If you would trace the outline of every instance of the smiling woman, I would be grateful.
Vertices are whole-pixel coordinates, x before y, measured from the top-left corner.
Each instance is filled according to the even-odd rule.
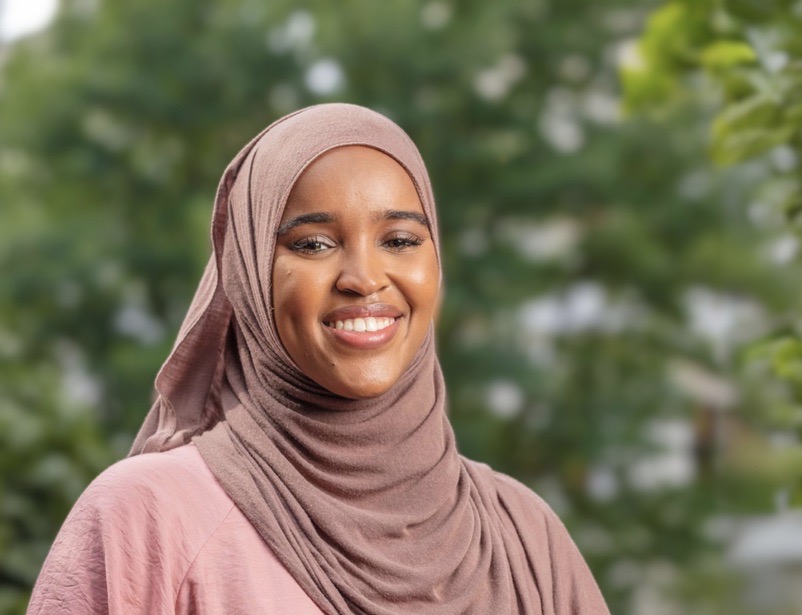
[[[445,390],[433,343],[433,324],[441,278],[436,218],[429,178],[416,147],[401,129],[386,118],[361,107],[339,104],[312,107],[278,120],[246,146],[227,168],[218,190],[212,227],[213,253],[174,348],[156,379],[157,399],[134,444],[131,457],[106,470],[83,494],[65,523],[40,574],[29,609],[33,613],[96,613],[445,614],[605,614],[607,609],[595,583],[564,527],[545,503],[523,485],[459,455],[445,411]]]

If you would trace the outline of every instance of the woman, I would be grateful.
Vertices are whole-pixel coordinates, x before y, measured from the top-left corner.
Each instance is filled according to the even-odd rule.
[[[387,118],[359,106],[339,104],[310,107],[275,122],[243,149],[226,170],[218,190],[212,228],[213,254],[173,350],[156,379],[157,399],[134,444],[130,458],[108,469],[87,489],[67,519],[39,576],[29,613],[281,613],[595,614],[608,612],[597,587],[565,529],[544,502],[518,482],[459,456],[445,412],[445,391],[434,349],[432,323],[441,281],[434,199],[422,159],[407,135]]]

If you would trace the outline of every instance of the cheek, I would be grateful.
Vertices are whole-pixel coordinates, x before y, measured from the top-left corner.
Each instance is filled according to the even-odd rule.
[[[432,249],[429,253],[422,255],[419,261],[405,268],[403,278],[405,287],[404,291],[410,304],[417,310],[419,314],[424,316],[426,321],[425,325],[428,327],[428,321],[434,314],[438,302],[440,275],[435,254]]]
[[[292,269],[286,266],[280,257],[276,257],[272,271],[272,290],[271,305],[275,312],[275,316],[278,322],[279,316],[283,315],[283,307],[292,297],[292,288],[293,280]]]
[[[274,316],[280,338],[286,344],[288,336],[298,336],[293,331],[293,323],[302,322],[310,304],[310,289],[315,287],[305,282],[303,272],[294,267],[289,266],[283,258],[277,257],[274,263],[272,275],[273,283],[271,303],[274,310]]]
[[[434,311],[438,296],[440,287],[440,271],[436,255],[432,247],[427,253],[426,257],[418,268],[414,272],[414,280],[421,296],[426,303],[430,305],[431,311]]]

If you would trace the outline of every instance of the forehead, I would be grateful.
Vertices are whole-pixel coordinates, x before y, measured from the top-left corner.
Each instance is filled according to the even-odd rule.
[[[390,208],[424,212],[415,184],[407,171],[392,157],[376,149],[365,146],[345,146],[329,150],[316,159],[303,171],[291,190],[282,218],[310,211],[324,211],[332,208],[349,210],[353,213]]]

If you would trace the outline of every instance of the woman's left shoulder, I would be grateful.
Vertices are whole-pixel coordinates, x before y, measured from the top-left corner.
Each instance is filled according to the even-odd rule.
[[[517,537],[518,546],[508,545],[514,549],[521,549],[524,558],[528,561],[538,587],[551,588],[541,596],[552,601],[544,611],[563,614],[609,615],[604,599],[587,565],[563,523],[549,505],[536,493],[518,480],[494,470],[487,465],[465,459],[465,466],[477,482],[484,486],[485,497],[492,498],[492,505],[499,513],[501,520],[510,530],[509,535]]]
[[[491,486],[498,500],[506,507],[511,507],[520,513],[524,513],[528,517],[538,517],[545,521],[557,522],[562,527],[562,523],[547,502],[525,484],[506,474],[495,470],[487,464],[463,458],[465,465],[474,476],[481,477],[484,483]]]

